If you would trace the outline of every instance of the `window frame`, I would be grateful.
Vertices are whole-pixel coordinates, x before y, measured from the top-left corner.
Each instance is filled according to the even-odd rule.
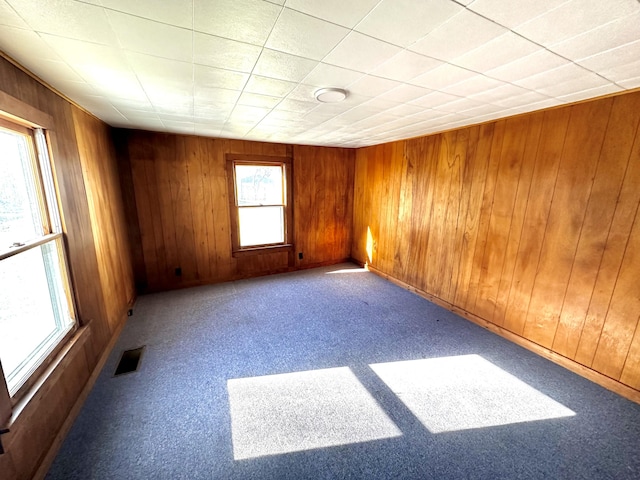
[[[293,252],[293,215],[292,168],[293,162],[291,156],[277,156],[234,154],[226,154],[227,167],[228,193],[230,212],[230,222],[232,253],[234,257],[264,253]],[[239,212],[240,208],[248,208],[238,206],[236,186],[236,165],[269,166],[278,166],[283,168],[284,210],[284,241],[280,243],[260,245],[253,245],[244,247],[240,246],[240,227]],[[261,208],[259,205],[249,208]]]
[[[56,358],[68,345],[81,326],[78,317],[76,304],[70,275],[69,258],[65,243],[60,210],[58,191],[55,178],[50,136],[48,131],[40,125],[29,122],[7,112],[0,111],[0,129],[29,137],[28,147],[33,178],[43,230],[43,235],[24,241],[21,245],[8,248],[0,245],[0,262],[50,243],[57,250],[58,266],[63,290],[71,322],[70,328],[62,335],[56,339],[56,343],[49,347],[41,361],[29,372],[26,380],[11,394],[8,386],[7,379],[0,363],[0,427],[8,421],[7,417],[11,412],[40,380],[42,376]]]

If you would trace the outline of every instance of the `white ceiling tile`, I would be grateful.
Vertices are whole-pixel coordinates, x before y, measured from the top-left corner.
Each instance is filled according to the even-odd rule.
[[[463,112],[486,104],[482,102],[468,98],[459,98],[433,108],[444,112],[448,112],[457,114],[461,114]]]
[[[408,83],[421,86],[434,90],[438,90],[449,85],[468,79],[476,75],[474,72],[451,64],[443,64],[443,65],[432,70],[423,75],[415,78]]]
[[[524,88],[539,91],[555,84],[562,83],[571,79],[583,76],[590,72],[584,68],[571,63],[567,63],[557,68],[545,71],[539,74],[530,76],[513,82]]]
[[[116,97],[108,99],[110,103],[121,112],[129,111],[136,111],[138,115],[142,115],[144,111],[146,115],[154,114],[152,115],[157,116],[153,111],[153,107],[148,99],[130,99],[114,98]]]
[[[207,137],[220,137],[220,128],[213,127],[206,124],[200,124],[196,123],[194,127],[194,134],[198,136]]]
[[[25,29],[25,28],[29,28],[28,24],[24,21],[8,3],[4,0],[0,0],[0,25],[2,25]]]
[[[94,96],[98,96],[98,93],[94,87],[90,84],[83,81],[78,82],[72,81],[56,81],[56,89],[75,101],[77,101],[75,97]],[[112,103],[113,103],[113,99],[109,99]]]
[[[408,48],[413,51],[445,61],[449,61],[507,32],[505,28],[466,9],[460,12]]]
[[[289,8],[350,28],[354,27],[360,20],[366,16],[369,12],[380,0],[350,0],[345,2],[344,0],[325,0],[321,1],[315,0],[287,0],[286,5]]]
[[[635,41],[640,38],[640,9],[637,13],[627,16],[606,24],[560,43],[552,45],[549,49],[567,58],[574,60],[578,60],[605,52]]]
[[[519,105],[527,105],[538,102],[549,100],[549,97],[540,93],[532,91],[524,91],[526,92],[518,95],[508,96],[499,99],[495,99],[490,103],[500,106],[504,108],[513,108]]]
[[[136,99],[145,98],[145,95],[136,76],[130,68],[125,55],[119,50],[105,45],[95,44],[49,35],[42,35],[46,42],[59,53],[64,60],[87,82],[93,85],[100,94],[109,97],[113,96],[123,98]]]
[[[469,95],[469,98],[483,102],[490,103],[507,98],[511,98],[528,93],[530,91],[521,87],[507,83],[503,83],[497,87],[473,94],[474,95]]]
[[[262,49],[258,46],[232,40],[202,33],[194,32],[193,37],[194,62],[197,64],[250,73],[254,67]]]
[[[109,11],[108,16],[112,26],[118,37],[121,46],[126,50],[187,62],[193,61],[193,45],[192,30],[176,27],[118,12]]]
[[[640,40],[622,46],[584,59],[579,61],[580,65],[593,71],[601,71],[629,64],[640,59]]]
[[[195,84],[204,87],[212,87],[236,90],[242,90],[249,77],[250,74],[199,65],[194,65],[194,74]]]
[[[0,25],[0,44],[5,48],[1,48],[14,59],[26,67],[31,68],[40,61],[45,60],[63,60],[57,53],[56,49],[51,47],[41,36],[32,31],[14,27]]]
[[[386,110],[386,113],[396,116],[403,117],[413,115],[422,112],[425,108],[414,105],[408,104],[402,104],[397,106],[396,106]]]
[[[557,97],[559,99],[566,102],[574,102],[597,97],[622,91],[623,89],[617,85],[610,83],[605,85],[590,89],[579,92],[575,92],[565,95]]]
[[[541,49],[539,46],[511,32],[508,32],[453,60],[454,64],[479,72],[485,72],[531,54]]]
[[[258,45],[263,45],[273,27],[282,7],[260,0],[217,0],[213,2],[209,0],[194,0],[194,30]]]
[[[216,105],[221,104],[230,104],[234,105],[237,101],[242,91],[238,90],[224,89],[220,88],[195,85],[194,90],[194,97],[196,104]]]
[[[286,111],[301,113],[306,113],[312,110],[317,106],[317,102],[297,100],[290,98],[286,98],[279,103],[275,108],[275,110]]]
[[[509,2],[508,7],[503,0],[475,0],[470,3],[468,8],[484,16],[492,19],[499,24],[503,25],[511,29],[551,10],[568,1],[566,0],[543,0],[531,1]]]
[[[461,11],[463,7],[449,0],[422,0],[418,2],[411,0],[382,0],[355,28],[355,30],[403,47],[407,47],[428,33],[440,24]]]
[[[255,67],[253,73],[260,76],[269,77],[280,80],[295,82],[300,82],[317,64],[317,62],[307,59],[268,49],[264,49],[261,54]]]
[[[194,66],[190,63],[152,56],[139,53],[129,52],[125,55],[129,65],[134,69],[137,76],[145,87],[155,85],[160,88],[167,86],[188,91],[192,90],[194,79]]]
[[[363,76],[362,73],[323,63],[319,63],[303,80],[303,83],[319,87],[345,87]]]
[[[351,93],[364,96],[374,97],[389,91],[401,85],[399,82],[369,75],[366,75],[348,86],[348,91]]]
[[[602,76],[621,85],[628,83],[629,80],[637,77],[640,70],[640,59],[626,64],[613,66],[600,72]],[[628,88],[636,88],[634,87],[625,87]]]
[[[204,105],[196,101],[194,108],[194,117],[202,122],[205,118],[209,123],[220,122],[224,123],[236,105],[230,104]]]
[[[356,32],[351,32],[336,48],[323,59],[323,62],[342,67],[367,73],[371,72],[379,65],[388,60],[403,49],[398,47]]]
[[[432,90],[407,84],[403,84],[379,96],[379,98],[390,101],[401,103],[410,102],[426,95],[432,92]]]
[[[632,0],[571,0],[546,13],[516,27],[515,31],[532,40],[544,46],[549,46],[580,34],[591,29],[598,27],[612,21],[638,12],[640,5]]]
[[[552,84],[546,87],[537,89],[537,91],[551,97],[561,97],[569,95],[569,94],[611,85],[611,82],[591,72],[588,72],[583,75],[572,78],[569,80]]]
[[[278,104],[281,101],[281,97],[276,97],[245,92],[240,95],[240,97],[238,100],[238,105],[254,106],[258,107],[267,108],[272,108]]]
[[[461,99],[460,97],[442,92],[438,91],[433,92],[411,101],[409,103],[420,106],[426,108],[435,108],[441,105]]]
[[[628,80],[619,81],[618,84],[624,88],[627,89],[634,89],[640,87],[640,76],[636,76],[638,77],[629,78]],[[640,68],[639,67],[636,71],[636,72],[640,72]],[[637,66],[640,67],[640,65]]]
[[[96,43],[114,46],[118,45],[117,40],[103,9],[97,6],[91,5],[70,0],[56,0],[53,8],[44,8],[41,0],[10,0],[10,4],[34,31]]]
[[[248,122],[252,122],[256,123],[260,121],[271,109],[258,107],[249,106],[237,105],[230,114],[229,121]]]
[[[100,0],[95,3],[102,4],[105,8],[114,10],[153,20],[164,23],[191,29],[193,26],[193,0],[175,0],[159,2],[156,0]]]
[[[504,82],[481,75],[476,75],[460,82],[440,88],[441,91],[459,96],[470,96],[474,94],[481,93],[504,85]]]
[[[278,96],[283,97],[287,95],[296,85],[296,83],[264,77],[256,75],[251,75],[244,89],[245,92],[256,93],[264,95]]]
[[[317,89],[317,87],[310,85],[303,84],[299,84],[288,94],[286,98],[296,100],[316,103],[314,104],[319,105],[319,102],[316,101],[314,93]]]
[[[350,31],[345,28],[310,16],[296,11],[285,8],[279,17],[269,37],[265,46],[271,49],[315,60],[320,60],[336,46]]]
[[[407,50],[403,50],[395,55],[375,69],[372,73],[377,76],[383,77],[400,81],[408,81],[431,70],[436,67],[442,65],[442,62]]]
[[[84,82],[80,75],[73,70],[68,64],[60,60],[49,60],[41,59],[31,67],[31,71],[41,78],[47,78],[51,82],[57,85],[66,82]]]
[[[509,82],[513,82],[519,80],[566,65],[570,64],[567,60],[549,51],[543,49],[519,59],[485,72],[486,75],[494,78]]]

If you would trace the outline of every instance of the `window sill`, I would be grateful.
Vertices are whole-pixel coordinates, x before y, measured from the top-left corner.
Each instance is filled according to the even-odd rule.
[[[13,412],[9,423],[9,427],[14,424],[23,412],[32,402],[37,401],[45,395],[53,385],[57,383],[61,374],[87,341],[91,332],[89,324],[80,327],[76,330],[73,336],[69,339],[61,350],[54,358],[37,380],[15,404],[13,408]]]
[[[293,244],[277,244],[279,245],[267,246],[251,247],[245,248],[238,250],[232,251],[232,256],[235,257],[248,256],[265,254],[285,252],[289,252],[293,250]]]

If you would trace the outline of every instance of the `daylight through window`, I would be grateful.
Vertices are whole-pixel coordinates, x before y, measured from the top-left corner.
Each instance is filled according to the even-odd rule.
[[[290,166],[287,161],[259,161],[233,160],[230,164],[230,174],[233,179],[234,201],[232,207],[232,214],[234,226],[234,251],[238,251],[250,249],[284,246],[289,243],[287,236],[288,224],[288,170]]]
[[[72,334],[75,325],[62,240],[62,231],[44,132],[0,120],[0,230],[0,361],[10,395],[14,396],[26,386],[33,375],[57,350],[62,341]]]

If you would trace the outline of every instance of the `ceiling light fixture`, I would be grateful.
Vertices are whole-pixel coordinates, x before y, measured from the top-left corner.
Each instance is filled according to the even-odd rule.
[[[347,91],[343,89],[337,88],[323,88],[316,91],[314,95],[317,101],[324,103],[334,103],[343,101],[347,96]]]

